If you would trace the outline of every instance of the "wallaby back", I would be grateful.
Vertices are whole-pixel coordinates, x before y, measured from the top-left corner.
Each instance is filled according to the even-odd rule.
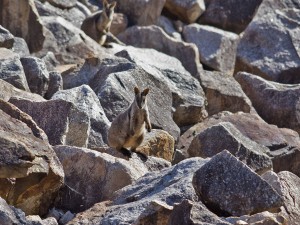
[[[114,148],[119,151],[125,148],[126,149],[130,148],[131,151],[135,151],[135,150],[142,142],[144,138],[145,127],[149,133],[151,130],[151,126],[147,104],[147,96],[149,92],[148,88],[141,92],[136,86],[134,90],[135,92],[135,97],[132,103],[125,111],[121,113],[114,119],[108,132],[108,142],[109,146]]]

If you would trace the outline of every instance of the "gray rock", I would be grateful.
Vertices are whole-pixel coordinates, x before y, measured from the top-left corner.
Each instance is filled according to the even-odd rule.
[[[5,48],[0,48],[0,78],[20,89],[23,90],[29,91],[28,83],[27,82],[22,64],[21,63],[20,58],[18,54],[14,53],[10,50]]]
[[[49,73],[49,83],[47,92],[45,96],[46,99],[50,99],[55,93],[61,90],[62,90],[63,86],[63,80],[61,74],[58,72],[53,71]]]
[[[242,71],[256,74],[268,80],[270,80],[285,83],[299,83],[300,80],[298,75],[300,70],[300,52],[299,44],[300,30],[299,15],[300,5],[299,1],[287,0],[275,3],[271,0],[264,0],[260,6],[254,18],[245,31],[238,46],[236,58],[235,73]]]
[[[125,47],[122,51],[118,52],[115,56],[123,57],[134,63],[144,69],[145,71],[154,76],[159,76],[161,81],[167,85],[172,92],[172,105],[175,110],[173,114],[173,118],[176,124],[180,127],[194,124],[203,120],[207,115],[205,108],[206,100],[202,89],[199,82],[186,71],[177,59],[166,55],[151,49],[141,49],[130,47]]]
[[[87,114],[79,110],[73,103],[62,100],[53,100],[38,102],[22,99],[12,98],[9,101],[25,112],[30,115],[33,119],[45,132],[48,136],[50,145],[55,145],[64,144],[76,146],[86,147],[88,142],[88,136],[90,128],[90,120]]]
[[[21,61],[29,87],[31,92],[44,96],[46,92],[48,89],[49,77],[49,73],[43,60],[40,59],[35,57],[29,56],[21,58]]]
[[[191,23],[195,22],[198,18],[205,10],[205,5],[204,0],[191,0],[187,1],[175,0],[166,0],[165,8],[171,13],[173,14],[181,20],[187,23]]]
[[[179,41],[182,41],[181,35],[176,29],[174,25],[174,22],[170,19],[164,16],[160,16],[158,21],[156,25],[162,28],[170,37],[174,38]]]
[[[40,216],[34,215],[28,215],[30,216],[26,216],[26,220],[29,221],[25,224],[28,225],[58,225],[58,223],[56,219],[55,218],[51,218],[41,219]]]
[[[278,194],[282,196],[283,195],[282,190],[282,189],[279,177],[278,176],[275,172],[271,171],[267,171],[267,172],[261,175],[261,178],[265,180],[269,184],[271,185],[269,186],[273,186],[272,187]]]
[[[9,103],[0,100],[0,131],[1,135],[0,142],[1,155],[6,157],[1,157],[0,163],[1,167],[0,195],[10,204],[22,209],[27,214],[35,214],[44,215],[54,200],[59,189],[62,185],[64,181],[64,174],[60,163],[55,153],[49,144],[45,133],[33,121],[31,117],[21,111],[16,107]]]
[[[193,202],[189,200],[184,200],[179,204],[175,205],[173,210],[170,215],[168,223],[168,225],[203,225],[207,224],[228,225],[230,224],[223,219],[219,217],[207,209],[207,207],[201,202]]]
[[[67,90],[63,90],[56,92],[52,98],[52,100],[58,100],[60,99],[74,104],[79,111],[86,114],[89,118],[91,125],[88,136],[88,147],[92,148],[96,147],[105,146],[107,143],[107,133],[110,126],[110,121],[108,120],[100,103],[99,100],[93,90],[87,85],[82,85],[82,86],[75,88]]]
[[[12,0],[0,0],[0,24],[10,31],[14,36],[21,37],[25,39],[31,52],[36,52],[42,49],[45,38],[44,28],[42,24],[38,13],[33,0],[26,1]]]
[[[236,128],[231,123],[223,122],[206,129],[197,135],[193,140],[188,150],[189,155],[193,157],[195,156],[204,157],[202,158],[212,157],[217,154],[223,151],[223,150],[227,150],[241,161],[247,165],[253,170],[258,173],[261,174],[272,168],[272,162],[270,158],[265,154],[268,152],[268,148],[258,144],[246,137]]]
[[[120,40],[128,45],[131,45],[135,47],[146,48],[152,48],[156,50],[179,59],[186,70],[190,72],[192,76],[197,78],[198,72],[202,67],[200,63],[199,54],[197,47],[193,44],[180,41],[172,38],[168,35],[158,26],[153,25],[151,26],[147,26],[141,27],[137,26],[133,26],[129,28],[124,32],[118,35],[118,37]]]
[[[23,219],[22,217],[18,219],[18,218],[14,210],[9,206],[5,200],[0,197],[0,220],[2,225],[7,225],[18,224],[21,222],[26,222],[25,219],[25,214],[23,215]]]
[[[238,35],[233,33],[224,31],[217,28],[212,27],[204,25],[194,24],[190,24],[192,25],[184,26],[183,33],[184,40],[187,42],[196,44],[198,48],[201,62],[207,66],[212,69],[230,74],[234,72],[235,60],[236,51],[239,39]]]
[[[49,3],[59,8],[64,9],[68,9],[75,6],[76,5],[76,1],[78,0],[47,0]]]
[[[7,48],[9,49],[13,47],[14,43],[14,36],[6,29],[2,26],[0,24],[0,48]]]
[[[300,219],[300,200],[299,198],[300,178],[292,173],[285,171],[278,173],[278,176],[280,180],[283,193],[283,196],[286,213],[284,215],[288,217],[289,224],[294,225],[298,224]]]
[[[222,111],[229,111],[234,113],[237,112],[242,111],[247,113],[251,112],[255,112],[255,111],[250,100],[243,91],[240,85],[234,78],[223,73],[215,72],[203,71],[200,75],[200,81],[205,93],[208,102],[207,111],[209,115],[213,115]]]
[[[202,24],[205,24],[217,27],[221,29],[237,33],[244,31],[253,18],[258,8],[262,1],[263,0],[233,0],[229,1],[217,0],[205,0],[206,5],[206,9],[204,13],[200,17],[198,21]]]
[[[66,224],[70,221],[75,217],[75,215],[69,211],[67,211],[62,217],[59,221],[60,224]]]
[[[128,16],[129,22],[130,24],[135,25],[145,26],[155,24],[157,21],[161,13],[163,8],[166,1],[167,0],[130,0],[126,1],[120,0],[116,0],[118,12],[124,13],[124,14]]]
[[[35,0],[35,4],[38,12],[40,16],[60,16],[64,18],[66,20],[70,22],[77,27],[80,28],[81,24],[85,18],[86,16],[79,8],[74,6],[63,9],[58,6],[53,5],[47,1],[43,3],[41,1]],[[72,1],[75,2],[76,4],[76,1]]]
[[[114,157],[107,154],[83,148],[79,148],[68,146],[55,146],[54,149],[62,164],[63,165],[66,178],[66,184],[60,193],[58,205],[61,208],[75,212],[79,212],[89,208],[94,204],[101,201],[112,198],[114,192],[130,184],[148,172],[148,170],[141,160],[134,158],[128,161],[124,159]]]
[[[2,100],[7,101],[12,97],[18,97],[30,100],[41,101],[45,100],[44,99],[44,98],[37,94],[32,93],[30,92],[24,91],[15,87],[9,83],[1,79],[0,80],[0,99],[4,99]]]
[[[284,204],[281,196],[264,180],[243,163],[229,153],[229,152],[225,150],[211,158],[211,160],[198,170],[195,173],[193,180],[193,185],[197,194],[205,205],[218,215],[226,215],[241,216],[245,214],[251,214],[264,211],[265,210],[277,209]]]
[[[30,55],[30,52],[28,46],[26,42],[23,38],[15,37],[14,38],[14,43],[12,49],[13,52],[19,54],[20,57],[26,57]]]
[[[41,17],[44,25],[48,30],[49,34],[46,38],[43,50],[38,54],[45,55],[48,51],[52,51],[55,55],[56,59],[63,64],[69,64],[82,62],[86,58],[92,57],[96,55],[100,57],[104,57],[107,56],[107,50],[102,47],[89,37],[80,29],[76,27],[71,23],[67,21],[63,18],[59,16],[44,16],[46,17]]]
[[[300,85],[289,85],[281,84],[269,81],[257,76],[244,72],[239,72],[235,77],[242,87],[244,91],[251,101],[258,114],[268,123],[278,125],[276,126],[281,127],[293,129],[299,133],[300,133],[300,124],[298,120],[300,114],[298,110],[300,91]]]
[[[58,60],[56,58],[53,52],[50,51],[45,54],[45,55],[39,57],[45,62],[48,72],[52,71],[56,71],[57,70],[57,66],[61,65],[60,64]]]

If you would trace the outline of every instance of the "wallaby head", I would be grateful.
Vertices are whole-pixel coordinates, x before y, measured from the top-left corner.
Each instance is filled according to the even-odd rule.
[[[134,89],[135,95],[135,99],[137,104],[140,109],[144,108],[144,105],[145,107],[147,101],[146,96],[147,96],[149,92],[149,88],[144,89],[141,93],[138,87],[135,87]]]
[[[116,6],[116,2],[115,1],[111,3],[108,3],[107,0],[103,0],[103,2],[102,0],[103,10],[106,14],[108,18],[109,18],[113,15],[115,6]]]

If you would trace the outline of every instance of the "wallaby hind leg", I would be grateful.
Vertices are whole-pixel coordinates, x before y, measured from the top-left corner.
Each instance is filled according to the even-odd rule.
[[[129,150],[123,147],[117,147],[116,150],[120,152],[125,156],[129,158],[133,157],[132,156],[132,152]]]
[[[144,137],[142,134],[136,141],[134,146],[131,147],[131,151],[137,153],[143,161],[147,160],[148,156],[146,154],[139,152],[136,151],[136,149],[143,141]]]

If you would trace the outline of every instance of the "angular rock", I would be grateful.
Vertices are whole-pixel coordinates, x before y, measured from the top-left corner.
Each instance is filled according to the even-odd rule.
[[[120,0],[116,0],[117,4],[117,11],[123,13],[128,16],[129,23],[132,25],[148,26],[156,23],[160,15],[166,1],[167,0],[130,0],[126,1]]]
[[[45,100],[39,95],[25,91],[19,89],[15,87],[9,83],[1,79],[0,80],[0,99],[4,99],[2,100],[7,101],[12,97],[18,97],[30,100],[41,101]]]
[[[211,158],[205,165],[195,172],[193,179],[193,185],[197,194],[201,200],[210,210],[218,215],[228,215],[239,216],[261,212],[267,210],[277,209],[283,205],[283,199],[266,181],[261,178],[243,163],[229,153],[229,152],[225,150]]]
[[[298,146],[300,141],[298,133],[292,130],[288,129],[279,128],[276,126],[267,123],[258,116],[258,115],[246,113],[237,113],[233,114],[229,112],[222,112],[206,119],[202,122],[197,124],[192,127],[182,135],[177,146],[177,148],[182,150],[184,152],[188,149],[190,144],[194,137],[207,128],[220,123],[221,122],[230,122],[245,136],[261,145],[268,147],[271,151],[270,154],[277,150],[280,151],[282,148],[294,146]]]
[[[207,109],[208,115],[213,115],[222,111],[229,111],[234,113],[241,111],[248,113],[255,111],[250,100],[245,94],[242,89],[239,83],[232,77],[226,75],[222,73],[206,71],[203,71],[200,75],[200,81],[205,93],[208,103]]]
[[[29,91],[29,89],[28,85],[22,65],[18,54],[14,53],[10,50],[5,48],[0,48],[0,79],[2,79],[20,89],[23,90]]]
[[[67,90],[63,90],[56,92],[52,98],[52,100],[63,100],[74,104],[78,110],[87,115],[89,118],[91,125],[88,136],[88,142],[87,146],[91,148],[103,146],[107,145],[107,133],[110,126],[110,121],[108,120],[100,103],[99,100],[93,90],[87,85],[82,85],[82,86],[75,88]]]
[[[47,0],[49,3],[59,8],[66,9],[73,7],[76,5],[77,0]]]
[[[246,137],[233,125],[227,122],[223,122],[206,129],[197,135],[193,140],[190,145],[188,149],[189,156],[193,157],[197,156],[205,158],[212,157],[217,154],[223,151],[223,150],[227,150],[241,161],[250,167],[251,169],[260,174],[264,173],[268,170],[272,169],[272,163],[271,158],[266,155],[269,149],[264,146],[260,145]]]
[[[13,47],[14,43],[14,36],[6,29],[2,26],[0,24],[0,48],[7,48],[9,49]]]
[[[278,173],[279,178],[280,180],[283,193],[283,196],[286,213],[282,215],[287,217],[290,225],[291,224],[295,225],[299,222],[300,216],[300,200],[299,198],[300,178],[295,175],[292,173],[285,171]]]
[[[174,22],[170,19],[164,16],[160,16],[158,21],[156,25],[160,27],[171,37],[179,41],[182,41],[181,35],[176,29],[174,25]]]
[[[244,72],[241,72],[235,75],[236,80],[240,83],[244,91],[251,101],[258,114],[268,123],[277,125],[279,127],[289,128],[294,130],[300,133],[300,124],[298,120],[300,115],[298,110],[299,104],[300,89],[300,85],[289,85],[281,84],[269,81],[255,75]]]
[[[4,199],[0,197],[0,220],[2,225],[5,225],[18,224],[21,222],[26,222],[25,220],[25,216],[24,214],[23,218],[18,217],[17,213],[14,209],[14,208],[8,205],[7,203]]]
[[[228,225],[231,223],[227,223],[225,219],[221,219],[216,215],[208,210],[206,206],[201,202],[193,202],[189,200],[184,200],[179,204],[175,205],[173,210],[171,213],[167,224],[170,225],[188,225],[213,224],[224,225]]]
[[[43,61],[45,62],[47,69],[50,73],[50,71],[55,71],[59,70],[57,68],[60,64],[56,58],[53,52],[50,51],[46,53],[47,54],[41,57],[42,56],[40,56]]]
[[[45,38],[45,35],[43,26],[33,0],[26,1],[12,0],[0,0],[0,24],[10,31],[14,36],[21,37],[25,39],[31,52],[36,52],[42,49]]]
[[[173,137],[166,132],[162,130],[152,129],[151,133],[146,133],[145,138],[141,145],[135,151],[140,152],[148,156],[150,155],[153,156],[162,158],[167,160],[168,161],[172,161],[173,158],[174,148],[175,141]]]
[[[278,175],[275,172],[271,171],[267,171],[267,172],[261,175],[261,178],[267,181],[270,186],[272,186],[275,191],[280,195],[282,196],[282,189]]]
[[[136,64],[149,73],[156,76],[160,75],[161,81],[168,85],[170,90],[172,91],[172,105],[174,109],[173,119],[179,127],[190,125],[202,121],[207,115],[205,108],[205,104],[206,102],[203,91],[198,80],[193,77],[181,66],[180,62],[176,59],[151,49],[140,49],[131,47],[127,47],[115,54],[116,56],[123,57]]]
[[[179,19],[187,23],[191,23],[195,22],[198,18],[205,10],[205,5],[204,0],[192,0],[188,1],[176,0],[166,0],[165,8],[171,13],[178,17],[178,19]]]
[[[245,31],[241,39],[237,49],[236,59],[235,72],[243,71],[256,74],[268,80],[284,83],[299,83],[300,80],[298,75],[300,70],[300,50],[299,46],[300,40],[299,12],[300,8],[300,4],[298,1],[288,0],[274,3],[272,0],[264,0],[261,4],[254,18]]]
[[[23,38],[15,37],[14,38],[14,43],[12,49],[13,52],[19,54],[20,57],[26,57],[30,55],[30,52],[28,46],[26,42]]]
[[[207,66],[212,69],[230,74],[234,72],[235,60],[236,51],[239,39],[238,35],[233,33],[224,31],[210,26],[196,24],[192,24],[187,26],[184,26],[183,33],[184,40],[187,42],[196,44],[198,48],[201,62]]]
[[[39,54],[43,56],[49,51],[52,51],[55,55],[56,59],[63,64],[69,64],[82,62],[86,58],[92,57],[96,55],[101,58],[107,56],[106,50],[89,37],[80,29],[76,27],[71,23],[59,16],[47,16],[42,18],[43,23],[48,30],[47,36],[45,42],[43,49]]]
[[[83,148],[79,148],[68,146],[55,146],[54,149],[63,166],[66,178],[66,185],[60,193],[58,207],[75,212],[79,212],[89,208],[95,203],[112,198],[114,192],[130,184],[148,172],[147,167],[140,161],[132,159],[130,161],[114,157],[107,154]],[[85,175],[90,174],[88,177]]]
[[[151,26],[147,26],[141,27],[137,26],[133,26],[129,28],[124,32],[118,35],[118,37],[120,40],[128,45],[131,45],[135,47],[146,48],[152,48],[156,50],[179,59],[186,70],[190,72],[192,76],[197,77],[198,72],[202,67],[200,63],[199,54],[197,47],[194,44],[182,42],[170,37],[158,26],[153,25]]]
[[[114,14],[110,30],[111,33],[116,36],[117,35],[125,31],[128,25],[128,19],[126,15],[121,13],[114,13]]]
[[[61,74],[58,72],[53,71],[49,73],[49,82],[48,89],[45,96],[46,99],[50,99],[55,93],[61,90],[62,90],[63,86],[63,80]]]
[[[21,58],[21,61],[29,87],[31,92],[34,93],[44,96],[47,90],[48,90],[49,78],[49,73],[43,60],[40,59],[35,57],[30,56]]]
[[[1,155],[6,156],[0,161],[1,173],[1,183],[0,181],[1,196],[10,204],[22,209],[27,214],[35,214],[44,215],[47,211],[49,207],[53,202],[59,189],[63,183],[64,175],[61,165],[55,153],[49,144],[45,134],[33,121],[28,115],[22,112],[16,107],[9,103],[0,100],[0,121],[0,129],[1,137],[0,143]]]
[[[205,0],[206,5],[206,9],[199,19],[199,23],[214,26],[224,30],[230,31],[236,33],[240,33],[245,30],[249,23],[250,23],[262,1],[263,0],[235,0],[231,1],[215,0]]]
[[[48,16],[60,16],[64,18],[66,20],[70,22],[77,27],[80,28],[81,24],[87,15],[79,9],[79,7],[75,5],[72,7],[65,8],[63,9],[58,6],[52,5],[53,4],[49,1],[45,1],[43,4],[41,1],[35,0],[35,4],[38,12],[41,17]],[[72,2],[72,0],[70,3],[74,4]],[[74,2],[76,3],[76,1],[73,1]],[[65,1],[68,2],[70,1]]]
[[[30,115],[37,124],[44,130],[48,137],[50,145],[56,145],[63,144],[84,147],[86,147],[88,142],[88,136],[90,129],[90,120],[87,114],[79,110],[73,103],[62,100],[54,100],[38,102],[22,99],[15,98],[11,98],[9,101],[25,112]]]
[[[32,225],[58,225],[58,224],[55,218],[52,217],[44,219],[41,219],[40,216],[34,215],[28,215],[30,216],[26,216],[26,220],[29,221],[25,224]]]

